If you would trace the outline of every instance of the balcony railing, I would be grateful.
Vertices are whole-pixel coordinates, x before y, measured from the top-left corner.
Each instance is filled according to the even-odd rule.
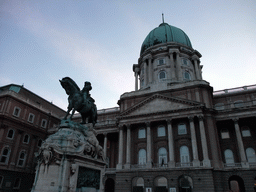
[[[238,167],[242,167],[241,163],[225,163],[224,166],[226,168]]]
[[[175,167],[180,167],[178,168],[183,167],[193,167],[193,163],[192,162],[182,163],[179,162],[175,164]]]

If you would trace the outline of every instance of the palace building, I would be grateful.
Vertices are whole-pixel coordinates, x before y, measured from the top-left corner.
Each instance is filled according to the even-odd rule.
[[[135,76],[135,91],[123,93],[118,102],[119,107],[98,110],[98,120],[95,126],[97,137],[106,154],[107,164],[102,181],[106,192],[226,192],[230,191],[243,192],[256,192],[256,85],[227,89],[214,92],[209,83],[202,78],[202,70],[203,66],[200,61],[202,55],[193,48],[189,38],[185,32],[178,28],[163,22],[149,33],[142,44],[138,63],[131,66]],[[18,184],[24,179],[23,174],[32,175],[34,170],[33,153],[39,149],[41,141],[53,131],[54,124],[58,124],[65,112],[54,105],[37,96],[23,87],[15,85],[1,86],[0,99],[0,153],[0,189],[7,188],[17,189],[22,188]],[[81,116],[76,114],[73,119],[80,122]],[[15,175],[10,179],[10,171]]]

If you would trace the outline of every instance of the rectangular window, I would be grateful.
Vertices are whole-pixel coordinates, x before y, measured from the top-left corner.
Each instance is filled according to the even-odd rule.
[[[13,188],[15,189],[19,189],[20,187],[21,179],[20,178],[16,178]]]
[[[19,107],[15,107],[13,112],[13,116],[18,117],[19,117],[21,109]]]
[[[245,137],[250,137],[251,135],[250,130],[249,129],[246,129],[242,130],[242,136]]]
[[[158,62],[159,65],[161,65],[165,64],[165,59],[159,59]]]
[[[144,138],[146,138],[146,133],[145,129],[139,129],[138,136],[139,139]]]
[[[30,112],[28,119],[29,122],[32,123],[34,122],[34,119],[35,115],[31,113]]]
[[[228,130],[225,129],[221,131],[221,137],[222,139],[226,139],[230,138]]]
[[[187,134],[187,132],[186,125],[184,124],[179,124],[178,127],[178,135],[182,135]]]
[[[47,120],[46,119],[42,119],[41,126],[42,128],[46,128],[47,124]]]
[[[165,127],[163,126],[159,127],[158,128],[158,137],[166,136],[165,129]]]

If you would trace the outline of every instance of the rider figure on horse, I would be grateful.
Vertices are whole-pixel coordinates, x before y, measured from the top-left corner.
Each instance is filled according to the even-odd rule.
[[[89,92],[92,88],[91,83],[87,81],[84,83],[84,87],[81,92],[83,93],[83,97],[84,99],[83,104],[86,104],[86,102],[93,103],[96,101],[91,97],[90,98],[90,94]]]

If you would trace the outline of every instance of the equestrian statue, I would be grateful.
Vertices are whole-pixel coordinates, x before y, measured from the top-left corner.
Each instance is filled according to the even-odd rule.
[[[94,126],[97,120],[97,109],[95,104],[95,100],[91,97],[89,92],[92,88],[91,83],[87,81],[84,83],[84,87],[81,91],[78,86],[72,79],[68,77],[65,77],[61,79],[63,80],[59,80],[62,86],[65,90],[68,96],[68,103],[69,103],[67,112],[64,118],[64,120],[66,120],[71,110],[72,110],[71,117],[70,115],[69,120],[71,120],[75,112],[76,111],[77,111],[81,114],[82,120],[81,124],[90,123],[94,124],[92,125]],[[86,122],[87,117],[88,118],[88,122]]]

